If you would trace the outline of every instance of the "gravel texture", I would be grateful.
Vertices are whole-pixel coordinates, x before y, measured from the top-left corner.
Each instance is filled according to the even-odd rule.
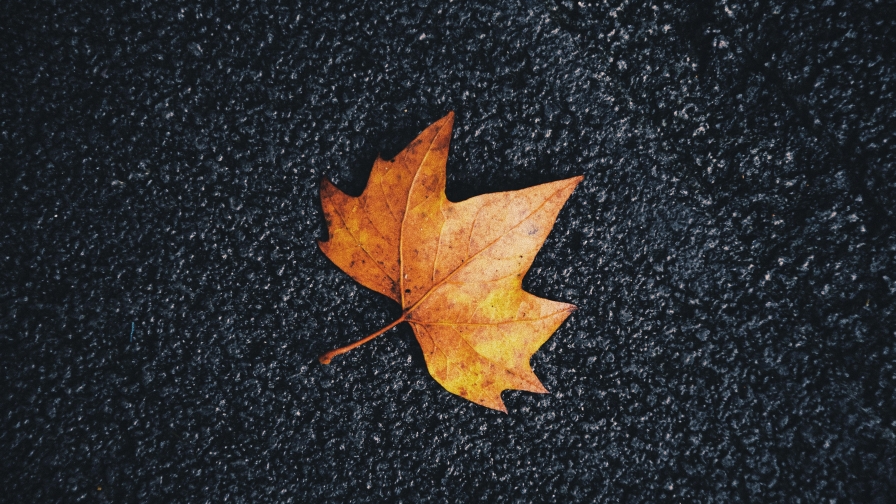
[[[50,2],[9,1],[0,6],[0,467],[4,502],[21,502],[893,502],[896,486],[896,200],[896,6],[888,1],[547,2],[261,2]],[[487,410],[446,392],[430,377],[410,328],[404,326],[322,367],[315,356],[385,326],[399,315],[398,305],[356,284],[323,256],[315,243],[326,236],[318,192],[322,176],[354,195],[361,192],[377,152],[389,157],[449,109],[458,114],[448,166],[448,197],[454,200],[585,174],[523,284],[531,293],[580,306],[531,361],[551,395],[505,392],[509,415]]]

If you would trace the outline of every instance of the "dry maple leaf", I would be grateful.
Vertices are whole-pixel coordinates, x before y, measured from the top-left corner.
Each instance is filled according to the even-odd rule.
[[[318,243],[323,253],[336,265],[361,284],[400,303],[404,311],[399,319],[358,342],[326,353],[318,360],[327,365],[332,358],[372,339],[403,322],[409,322],[422,349],[430,373],[446,390],[484,406],[507,412],[501,397],[502,390],[515,389],[541,393],[547,392],[530,367],[530,358],[576,307],[540,298],[521,290],[522,279],[550,231],[562,206],[581,180],[581,176],[519,190],[478,196],[456,203],[445,198],[446,163],[453,120],[453,112],[427,128],[392,160],[376,159],[365,190],[359,197],[348,196],[324,179],[320,193],[329,233],[329,241]]]

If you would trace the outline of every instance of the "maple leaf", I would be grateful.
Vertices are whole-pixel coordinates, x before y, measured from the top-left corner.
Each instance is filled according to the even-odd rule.
[[[318,242],[322,251],[335,264],[361,284],[400,303],[403,309],[401,317],[382,329],[350,345],[326,353],[318,360],[328,365],[332,358],[375,338],[403,322],[409,322],[422,349],[429,372],[445,389],[480,405],[507,412],[500,393],[512,389],[543,393],[547,392],[530,367],[530,358],[576,307],[537,297],[522,290],[522,280],[552,227],[558,213],[582,177],[576,177],[514,191],[486,194],[455,203],[445,197],[445,168],[454,116],[452,112],[427,128],[392,160],[376,159],[365,190],[358,198],[346,195],[324,178],[321,188],[321,198],[330,240]]]

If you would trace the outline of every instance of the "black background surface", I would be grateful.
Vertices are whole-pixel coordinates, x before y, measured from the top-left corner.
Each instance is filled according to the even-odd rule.
[[[0,448],[1,500],[15,502],[826,502],[889,502],[896,493],[896,61],[896,11],[892,2],[506,2],[234,2],[44,2],[0,5],[0,204]],[[531,293],[580,306],[531,361],[551,395],[506,392],[507,416],[448,394],[429,376],[410,327],[404,326],[322,367],[318,354],[363,336],[398,318],[399,306],[351,281],[318,251],[315,241],[326,237],[318,192],[322,176],[359,195],[377,152],[389,157],[450,109],[457,113],[448,168],[448,197],[455,200],[585,174],[523,284]]]

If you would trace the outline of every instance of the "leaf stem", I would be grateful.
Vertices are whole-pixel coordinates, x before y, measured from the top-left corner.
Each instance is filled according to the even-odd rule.
[[[390,330],[399,324],[405,321],[407,314],[403,313],[401,317],[383,328],[353,343],[330,351],[320,356],[318,359],[321,364],[329,364],[333,357],[347,352],[373,339]]]

